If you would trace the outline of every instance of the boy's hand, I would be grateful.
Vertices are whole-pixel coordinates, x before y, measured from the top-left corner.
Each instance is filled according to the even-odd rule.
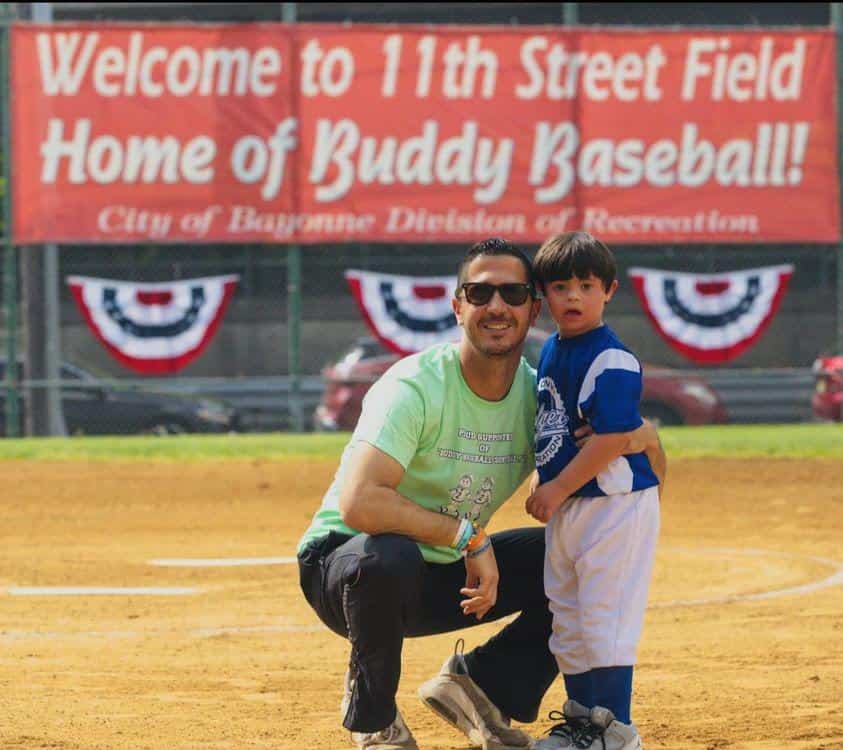
[[[537,520],[547,524],[553,514],[564,502],[567,498],[560,493],[555,486],[554,482],[548,482],[537,488],[526,501],[526,509],[528,513]]]

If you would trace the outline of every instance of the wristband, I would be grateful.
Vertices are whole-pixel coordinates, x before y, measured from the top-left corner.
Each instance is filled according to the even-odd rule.
[[[483,545],[484,541],[488,540],[485,530],[481,527],[477,527],[474,534],[466,545],[465,550],[468,554],[476,550]]]
[[[475,527],[466,519],[461,519],[459,526],[451,546],[461,553],[469,543],[476,531]]]
[[[484,536],[484,541],[479,547],[475,547],[474,549],[465,551],[468,558],[474,558],[486,552],[492,545],[491,540],[488,536]]]

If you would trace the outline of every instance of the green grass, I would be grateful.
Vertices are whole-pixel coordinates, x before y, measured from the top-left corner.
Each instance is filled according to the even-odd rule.
[[[348,437],[347,433],[334,434],[271,434],[202,436],[138,437],[95,437],[8,439],[0,440],[0,460],[20,459],[33,460],[154,460],[187,461],[213,459],[242,459],[294,460],[301,458],[320,458],[337,460]],[[699,457],[803,457],[843,458],[843,424],[806,424],[802,425],[755,425],[667,428],[661,430],[662,439],[669,458]]]
[[[0,460],[16,459],[39,460],[159,460],[186,461],[216,459],[236,459],[247,460],[260,459],[335,458],[339,456],[348,438],[348,434],[228,434],[223,435],[135,436],[78,437],[66,438],[37,438],[0,440]]]
[[[666,428],[660,431],[668,457],[767,457],[786,458],[790,457],[831,458],[843,458],[843,424],[766,424],[762,425],[740,425]]]

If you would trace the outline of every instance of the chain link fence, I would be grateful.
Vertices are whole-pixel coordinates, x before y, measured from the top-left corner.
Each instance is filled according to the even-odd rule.
[[[69,432],[101,433],[288,429],[291,425],[288,343],[286,247],[263,246],[183,247],[174,246],[59,247],[62,380],[65,415]],[[734,400],[741,391],[753,396],[763,392],[765,378],[775,380],[792,370],[798,375],[792,395],[781,388],[751,405],[738,401],[731,417],[743,421],[809,418],[810,366],[818,355],[832,351],[835,333],[837,247],[706,246],[668,247],[616,246],[621,286],[607,309],[607,320],[644,362],[692,371],[717,384],[725,401]],[[75,304],[65,279],[72,274],[136,282],[165,282],[224,274],[239,274],[239,286],[217,332],[202,355],[174,377],[140,378],[111,356],[95,336]],[[767,333],[727,371],[696,371],[658,336],[648,321],[625,272],[633,266],[704,272],[721,272],[790,262],[796,266],[789,290]],[[301,395],[306,426],[322,394],[321,368],[340,359],[357,340],[370,335],[342,273],[348,268],[420,276],[453,274],[466,246],[346,245],[302,248]],[[227,423],[215,402],[225,402],[238,412]],[[544,311],[537,326],[549,332],[553,323]],[[48,383],[25,381],[24,396]],[[67,411],[90,412],[89,422]]]

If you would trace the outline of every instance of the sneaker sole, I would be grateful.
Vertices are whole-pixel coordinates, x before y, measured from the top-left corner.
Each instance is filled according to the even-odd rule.
[[[483,732],[477,729],[459,704],[458,700],[454,699],[454,706],[446,705],[431,694],[438,685],[447,693],[452,685],[450,680],[446,681],[439,678],[435,678],[423,684],[419,689],[418,693],[423,703],[432,711],[459,731],[466,735],[473,746],[480,747],[484,750],[529,750],[531,745],[506,745],[493,738],[485,736]]]

